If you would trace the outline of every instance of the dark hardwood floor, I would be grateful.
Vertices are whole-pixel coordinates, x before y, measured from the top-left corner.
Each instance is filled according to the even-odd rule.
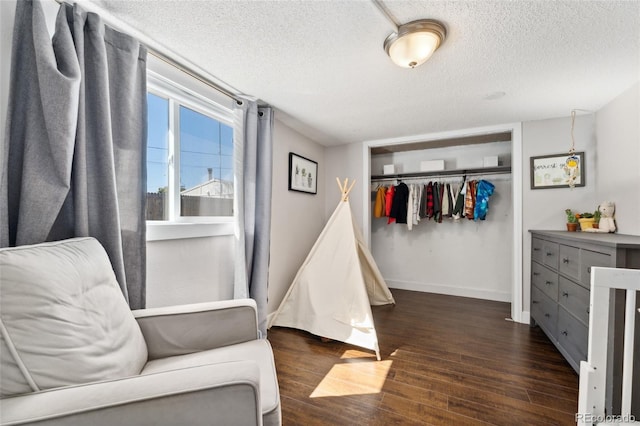
[[[397,305],[372,308],[380,345],[382,360],[377,362],[373,352],[335,341],[323,342],[317,337],[299,330],[275,327],[269,330],[268,338],[273,347],[281,394],[283,421],[284,425],[537,425],[575,425],[574,414],[577,410],[578,376],[539,328],[508,321],[510,305],[504,303],[392,289]]]

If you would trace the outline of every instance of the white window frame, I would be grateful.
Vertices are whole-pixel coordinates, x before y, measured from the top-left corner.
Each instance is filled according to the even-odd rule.
[[[180,162],[180,122],[179,111],[181,106],[185,107],[212,118],[233,128],[233,112],[230,101],[226,106],[216,101],[203,90],[202,83],[193,78],[181,78],[179,82],[160,73],[147,69],[147,92],[168,100],[169,104],[168,165],[168,220],[150,220],[146,221],[147,229],[147,241],[151,241],[229,235],[234,235],[235,216],[180,216],[180,172],[179,168]]]

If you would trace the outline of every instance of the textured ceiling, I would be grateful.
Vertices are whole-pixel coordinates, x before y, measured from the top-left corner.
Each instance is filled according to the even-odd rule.
[[[393,26],[370,1],[234,1],[154,0],[120,1],[102,0],[89,2],[195,64],[239,92],[251,95],[277,108],[279,118],[293,128],[322,144],[331,145],[570,115],[572,109],[596,111],[640,79],[640,1],[525,1],[386,0],[382,2],[400,23],[426,18],[443,21],[448,32],[446,41],[428,62],[414,70],[395,67],[381,47]]]

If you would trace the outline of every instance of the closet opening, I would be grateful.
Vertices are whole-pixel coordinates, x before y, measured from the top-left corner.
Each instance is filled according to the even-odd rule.
[[[391,290],[395,288],[506,302],[511,303],[511,320],[529,323],[529,312],[523,312],[522,295],[522,188],[521,127],[519,123],[486,128],[365,142],[363,155],[364,183],[363,218],[364,234],[374,258]],[[408,223],[391,223],[384,213],[380,218],[374,212],[379,188],[400,188],[400,182],[407,187],[401,189],[415,196],[419,193],[433,201],[440,210],[440,215],[430,216],[423,210],[428,203],[417,206],[411,217],[411,204],[420,203],[415,197],[408,205]],[[472,213],[467,217],[456,217],[452,210],[452,200],[465,181],[465,188],[476,187],[481,180],[483,189],[492,188],[493,193],[488,197],[488,208],[474,219]]]

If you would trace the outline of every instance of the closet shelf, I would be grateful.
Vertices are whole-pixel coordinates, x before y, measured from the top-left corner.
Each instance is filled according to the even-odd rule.
[[[404,173],[388,175],[371,175],[371,181],[389,180],[414,178],[435,177],[449,177],[454,176],[477,175],[500,174],[506,174],[511,173],[511,166],[500,166],[496,167],[490,167],[446,170],[423,172]]]

